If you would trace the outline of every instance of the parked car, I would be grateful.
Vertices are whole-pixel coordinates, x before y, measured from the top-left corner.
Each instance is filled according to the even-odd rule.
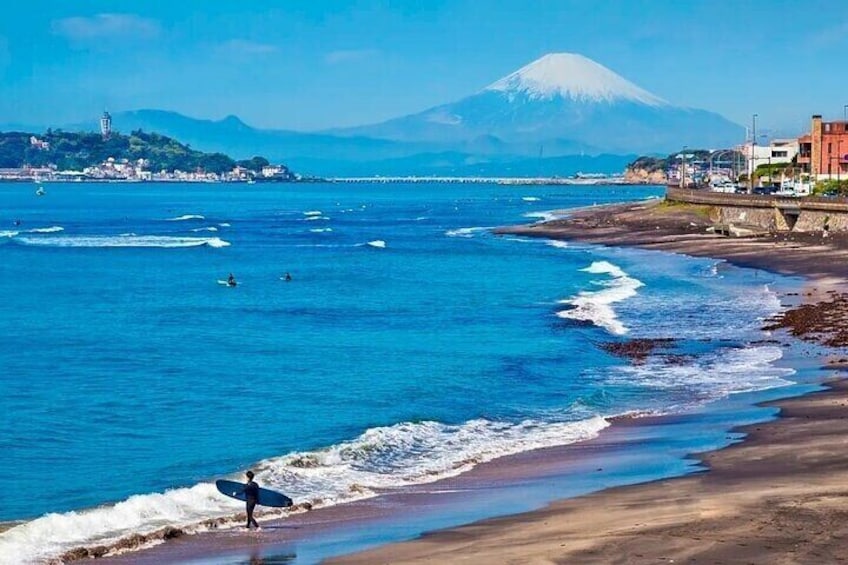
[[[755,194],[766,195],[770,195],[775,193],[778,189],[772,186],[763,186],[761,187],[755,187],[752,192]]]

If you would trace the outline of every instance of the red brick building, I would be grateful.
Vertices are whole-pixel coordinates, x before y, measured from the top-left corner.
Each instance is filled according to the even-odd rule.
[[[816,179],[840,178],[848,180],[848,121],[822,122],[822,115],[813,115],[810,133],[799,138],[799,148],[798,163]]]

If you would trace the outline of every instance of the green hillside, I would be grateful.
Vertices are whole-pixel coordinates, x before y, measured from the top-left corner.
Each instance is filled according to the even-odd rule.
[[[86,167],[98,165],[109,158],[124,159],[134,162],[142,158],[147,161],[145,169],[152,171],[202,171],[220,174],[231,170],[238,165],[257,172],[269,162],[260,156],[249,160],[237,161],[222,153],[204,153],[163,135],[136,130],[128,135],[113,134],[107,138],[95,133],[74,133],[57,130],[48,130],[45,134],[36,136],[38,140],[48,145],[34,144],[30,141],[34,134],[19,132],[0,132],[0,168],[41,167],[54,166],[61,170],[81,170]]]

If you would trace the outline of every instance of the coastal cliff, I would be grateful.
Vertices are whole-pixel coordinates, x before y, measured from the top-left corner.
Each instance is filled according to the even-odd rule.
[[[667,184],[668,178],[664,170],[650,170],[647,168],[632,168],[628,166],[624,174],[624,179],[627,183],[636,184]]]

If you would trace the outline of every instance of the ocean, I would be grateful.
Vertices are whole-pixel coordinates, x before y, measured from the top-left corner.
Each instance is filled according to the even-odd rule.
[[[763,340],[762,320],[781,309],[776,287],[792,288],[798,281],[707,259],[491,234],[491,227],[549,219],[567,209],[660,197],[661,186],[505,186],[493,184],[46,184],[44,197],[35,196],[35,184],[0,184],[0,320],[4,336],[0,343],[0,490],[5,493],[0,515],[0,563],[38,562],[74,547],[105,543],[171,525],[191,529],[209,518],[234,516],[242,505],[216,493],[215,478],[240,478],[252,467],[261,485],[285,492],[298,503],[335,505],[460,474],[497,457],[596,437],[614,416],[687,413],[735,395],[784,387],[797,380],[779,345]],[[606,352],[602,345],[629,338],[674,338],[665,353],[636,364]],[[232,272],[238,286],[223,284]]]

